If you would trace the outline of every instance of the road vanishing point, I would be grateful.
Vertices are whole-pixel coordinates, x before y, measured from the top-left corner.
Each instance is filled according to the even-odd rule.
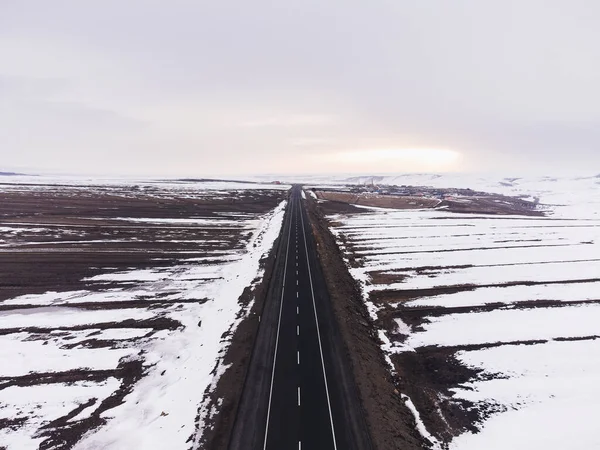
[[[300,186],[294,186],[291,191],[276,254],[276,261],[272,272],[255,343],[229,444],[229,450],[367,450],[372,448],[371,442],[349,361],[347,350],[339,332],[316,250],[315,241]]]

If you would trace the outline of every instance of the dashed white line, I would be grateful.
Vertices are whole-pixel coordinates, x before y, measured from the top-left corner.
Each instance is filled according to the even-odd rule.
[[[302,405],[301,404],[300,392],[300,388],[298,385],[298,406]]]
[[[299,337],[299,325],[297,325],[297,334]]]
[[[297,306],[297,314],[299,314],[299,306]]]
[[[299,351],[297,351],[297,363],[299,366],[300,362],[300,358]]]
[[[325,388],[329,413],[333,442],[333,446],[334,450],[337,450],[337,445],[335,436],[335,432],[332,414],[331,404],[324,361],[319,325],[317,314],[313,283],[312,282],[312,277],[310,268],[310,264],[307,246],[305,227],[302,212],[300,215],[302,224],[302,228],[304,239],[304,244],[310,284],[311,288],[311,292],[315,321],[321,359]]]

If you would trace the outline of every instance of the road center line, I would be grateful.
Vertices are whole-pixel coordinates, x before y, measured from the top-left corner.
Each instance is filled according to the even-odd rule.
[[[300,358],[299,351],[297,351],[297,363],[299,366],[300,362]]]
[[[299,337],[299,325],[297,325],[297,334]]]
[[[300,395],[300,388],[298,385],[298,406],[302,405],[301,404]]]

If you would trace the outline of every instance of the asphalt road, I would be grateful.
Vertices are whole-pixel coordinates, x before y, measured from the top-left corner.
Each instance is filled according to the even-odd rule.
[[[275,268],[270,281],[261,321],[229,445],[229,450],[344,449],[371,449],[371,442],[348,361],[346,347],[339,334],[315,248],[315,243],[301,195],[301,188],[297,185],[292,191],[288,205],[277,252]]]

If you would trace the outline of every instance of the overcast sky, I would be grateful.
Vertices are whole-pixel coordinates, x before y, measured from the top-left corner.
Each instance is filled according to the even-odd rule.
[[[556,171],[580,169],[600,173],[600,3],[596,0],[286,0],[282,1],[126,0],[0,0],[0,169],[169,176],[262,173],[453,171]]]

